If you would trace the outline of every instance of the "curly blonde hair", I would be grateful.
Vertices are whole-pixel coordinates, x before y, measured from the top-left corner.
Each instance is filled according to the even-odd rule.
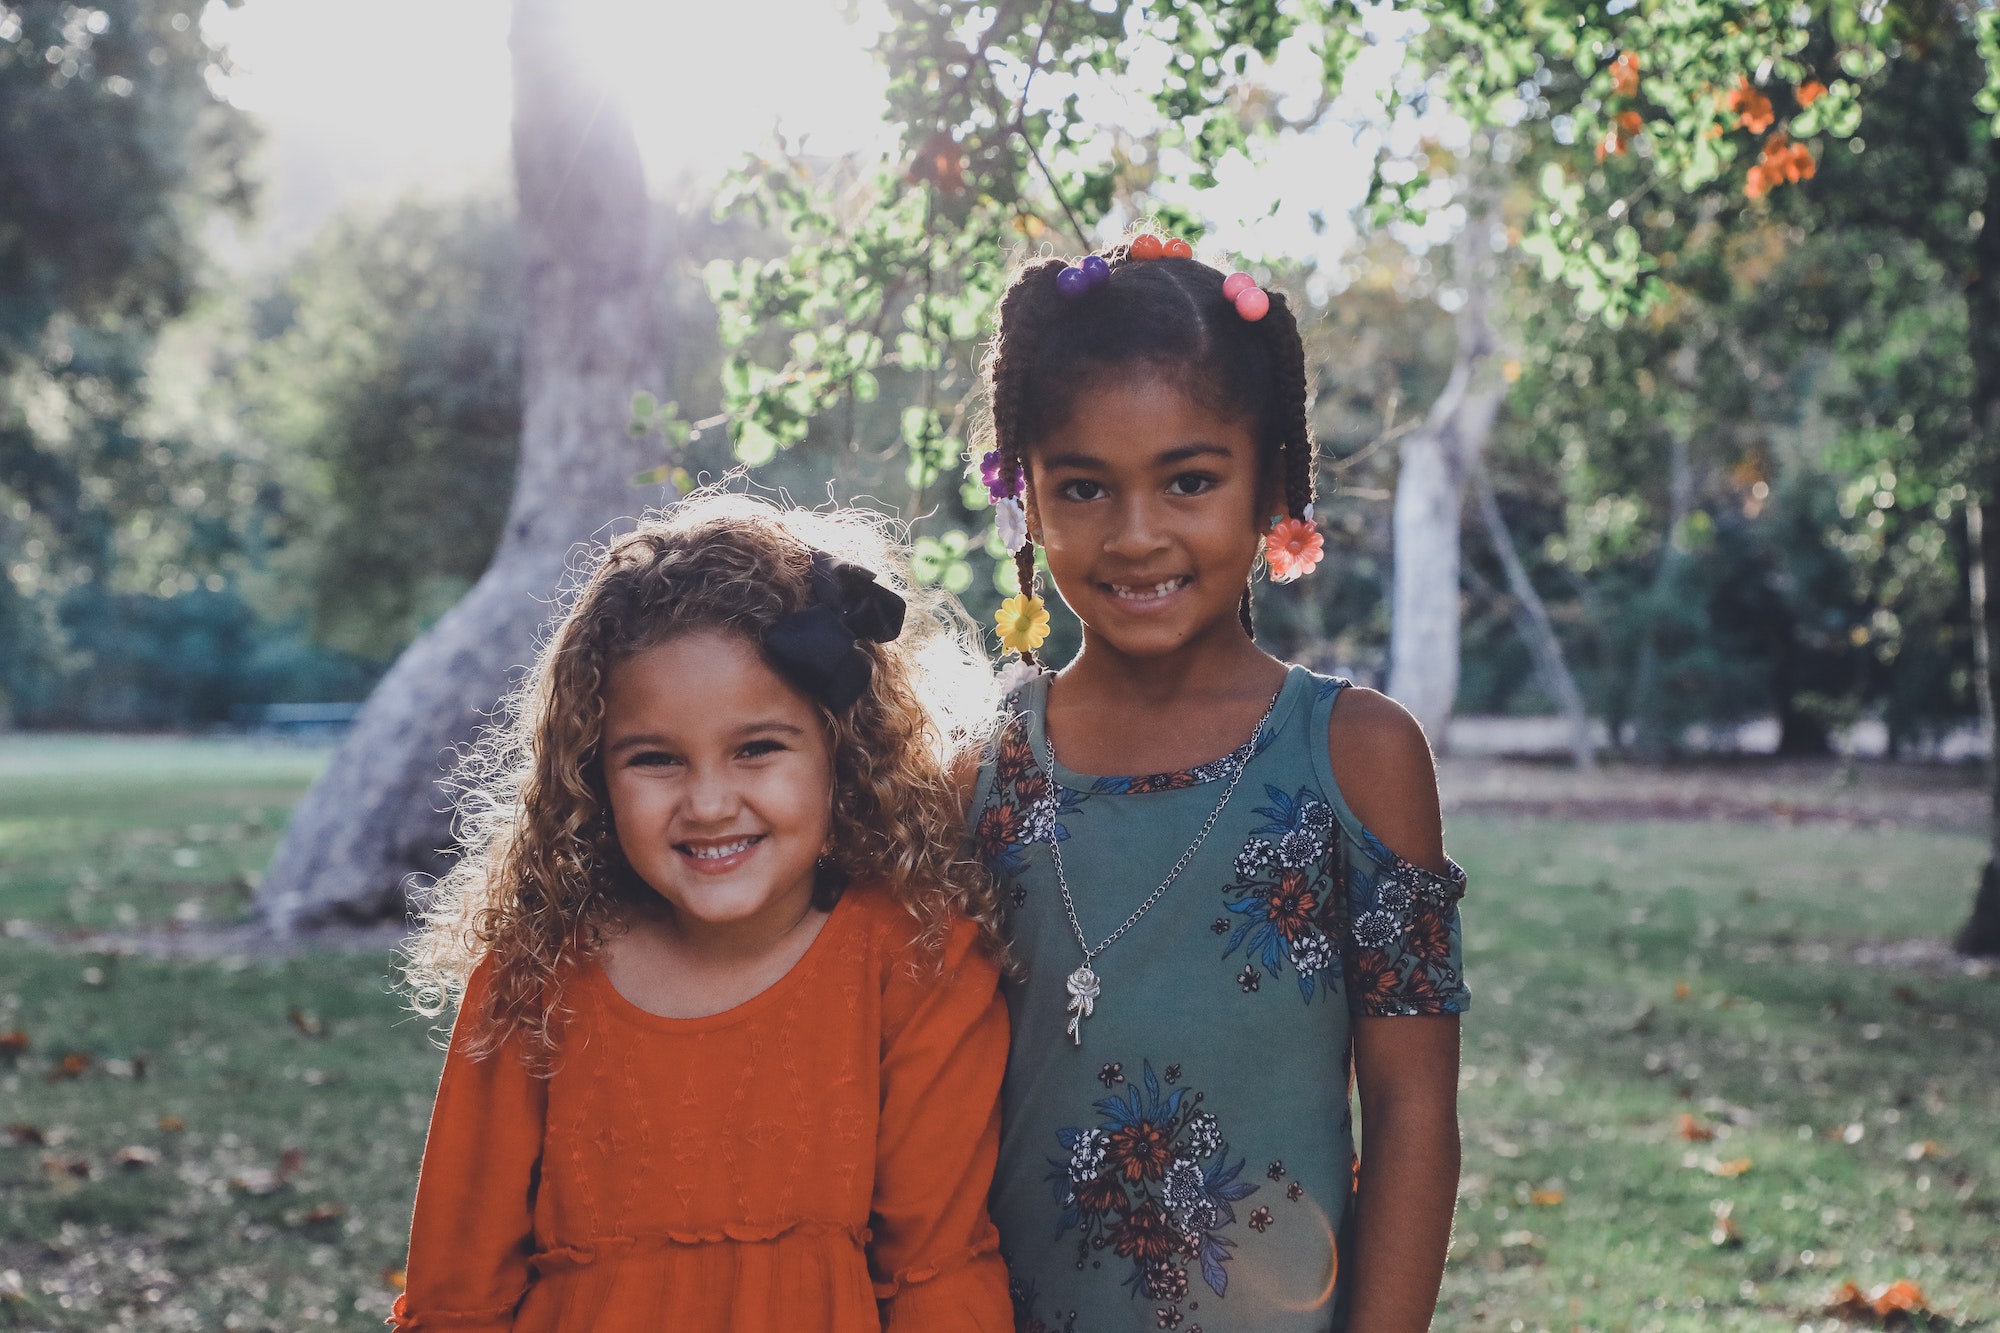
[[[867,568],[909,603],[904,633],[891,644],[859,643],[873,661],[872,680],[859,701],[839,714],[822,709],[835,759],[830,882],[848,878],[882,884],[913,915],[920,944],[935,953],[956,913],[971,918],[997,950],[998,903],[991,878],[964,850],[963,815],[950,766],[976,739],[993,703],[993,680],[967,614],[949,595],[915,587],[888,522],[859,512],[786,509],[751,496],[709,490],[653,514],[594,554],[553,624],[532,671],[503,705],[502,718],[464,755],[454,776],[461,858],[422,898],[419,929],[404,953],[403,973],[417,1011],[434,1018],[456,1002],[481,959],[492,959],[492,985],[469,1049],[482,1055],[517,1037],[530,1064],[546,1072],[555,1054],[566,979],[621,925],[621,908],[653,893],[630,868],[611,829],[599,753],[607,676],[617,662],[688,630],[723,631],[760,643],[777,618],[811,604],[810,556],[814,548]]]

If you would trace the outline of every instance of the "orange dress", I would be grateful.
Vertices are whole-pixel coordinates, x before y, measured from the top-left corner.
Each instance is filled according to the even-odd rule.
[[[413,1220],[406,1290],[389,1321],[400,1329],[680,1333],[855,1333],[873,1329],[1003,1333],[1013,1327],[1006,1275],[986,1206],[998,1146],[998,1096],[1009,1036],[996,968],[965,921],[948,938],[943,970],[911,946],[915,921],[881,889],[856,886],[845,894],[804,956],[778,983],[736,1008],[700,1019],[650,1015],[620,996],[594,960],[579,970],[554,1075],[534,1077],[511,1045],[480,1061],[462,1054],[457,1032],[446,1060],[424,1154]],[[480,1012],[489,976],[483,963],[469,985],[459,1020]]]

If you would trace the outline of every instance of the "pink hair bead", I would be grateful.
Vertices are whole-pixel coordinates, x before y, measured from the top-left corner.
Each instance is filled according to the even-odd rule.
[[[1253,285],[1240,290],[1234,298],[1234,304],[1237,312],[1244,320],[1254,322],[1264,317],[1270,308],[1270,297],[1262,290]]]
[[[1222,291],[1225,299],[1234,302],[1242,291],[1256,285],[1251,275],[1240,271],[1231,273],[1224,281]]]

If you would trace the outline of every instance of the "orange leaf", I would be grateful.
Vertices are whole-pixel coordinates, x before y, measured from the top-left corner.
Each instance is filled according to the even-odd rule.
[[[406,1291],[407,1284],[406,1271],[402,1269],[384,1269],[381,1275],[384,1285],[398,1291]]]
[[[29,1050],[30,1040],[25,1031],[16,1029],[0,1032],[0,1057],[15,1058]]]
[[[1632,52],[1623,52],[1615,59],[1611,67],[1611,73],[1614,89],[1619,96],[1630,97],[1637,95],[1640,79],[1640,67],[1638,57]]]
[[[1712,1141],[1715,1136],[1713,1129],[1699,1121],[1693,1114],[1683,1112],[1679,1115],[1677,1130],[1680,1139],[1691,1142],[1703,1142]]]
[[[1904,1279],[1893,1283],[1875,1293],[1869,1305],[1875,1314],[1885,1316],[1895,1312],[1919,1313],[1927,1310],[1927,1303],[1920,1288],[1912,1281]]]
[[[69,1052],[64,1055],[57,1066],[48,1076],[49,1081],[68,1080],[78,1079],[90,1069],[91,1061],[89,1055],[79,1052]]]
[[[1826,1313],[1854,1316],[1865,1316],[1873,1312],[1867,1297],[1852,1280],[1842,1282],[1829,1297],[1826,1307]]]
[[[159,1129],[164,1132],[182,1132],[185,1128],[185,1123],[181,1117],[172,1114],[160,1116],[158,1123]]]
[[[1753,1161],[1749,1158],[1737,1158],[1712,1162],[1706,1167],[1710,1174],[1725,1178],[1732,1178],[1746,1173],[1753,1167]]]
[[[1627,135],[1636,135],[1642,131],[1644,124],[1643,117],[1636,111],[1628,110],[1618,114],[1615,118],[1616,123],[1621,131]]]
[[[1691,994],[1691,986],[1685,980],[1676,982],[1673,991],[1674,1000],[1687,1000]]]
[[[1544,1189],[1533,1191],[1530,1196],[1531,1203],[1537,1206],[1550,1207],[1562,1204],[1566,1196],[1565,1191],[1561,1189]]]
[[[1816,80],[1802,85],[1797,89],[1796,97],[1801,108],[1808,108],[1823,95],[1827,90],[1824,84]]]
[[[1737,116],[1739,126],[1753,134],[1762,134],[1776,119],[1770,99],[1757,91],[1746,76],[1740,78],[1738,86],[1725,96],[1725,106]]]

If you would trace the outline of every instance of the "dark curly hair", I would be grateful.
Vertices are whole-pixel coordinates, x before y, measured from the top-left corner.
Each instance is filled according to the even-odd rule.
[[[1051,256],[1032,260],[1018,270],[1001,298],[996,329],[983,367],[994,444],[1007,471],[1026,492],[1029,450],[1068,419],[1078,394],[1141,366],[1171,369],[1178,384],[1206,409],[1226,419],[1251,421],[1267,483],[1281,480],[1290,517],[1304,518],[1315,497],[1316,449],[1309,422],[1304,352],[1296,317],[1283,293],[1267,289],[1271,308],[1261,321],[1245,321],[1222,292],[1226,274],[1193,258],[1132,259],[1128,243],[1100,252],[1110,265],[1110,281],[1074,300],[1059,294],[1055,278],[1068,261]],[[1035,553],[1031,542],[1016,553],[1016,568],[1024,593],[1035,589]],[[1254,636],[1250,588],[1246,585],[1239,608],[1243,628]]]
[[[492,958],[493,982],[471,1049],[483,1054],[518,1036],[530,1064],[545,1072],[554,1057],[566,986],[575,968],[621,927],[625,906],[652,892],[626,862],[612,827],[600,753],[605,683],[614,664],[683,632],[714,629],[760,643],[778,618],[813,603],[809,558],[814,548],[867,567],[909,603],[904,632],[894,643],[857,645],[873,662],[872,680],[858,701],[840,713],[822,709],[835,763],[830,869],[815,879],[814,905],[830,909],[848,878],[882,884],[913,916],[913,935],[935,951],[955,914],[967,914],[995,944],[998,900],[986,872],[963,852],[962,811],[948,772],[971,727],[956,724],[989,707],[990,676],[962,608],[942,593],[914,587],[898,544],[881,521],[857,513],[787,510],[748,496],[708,492],[652,516],[596,554],[555,623],[531,673],[507,702],[504,718],[465,756],[457,773],[460,861],[425,896],[422,926],[406,953],[404,972],[419,1013],[441,1014],[482,959]]]

